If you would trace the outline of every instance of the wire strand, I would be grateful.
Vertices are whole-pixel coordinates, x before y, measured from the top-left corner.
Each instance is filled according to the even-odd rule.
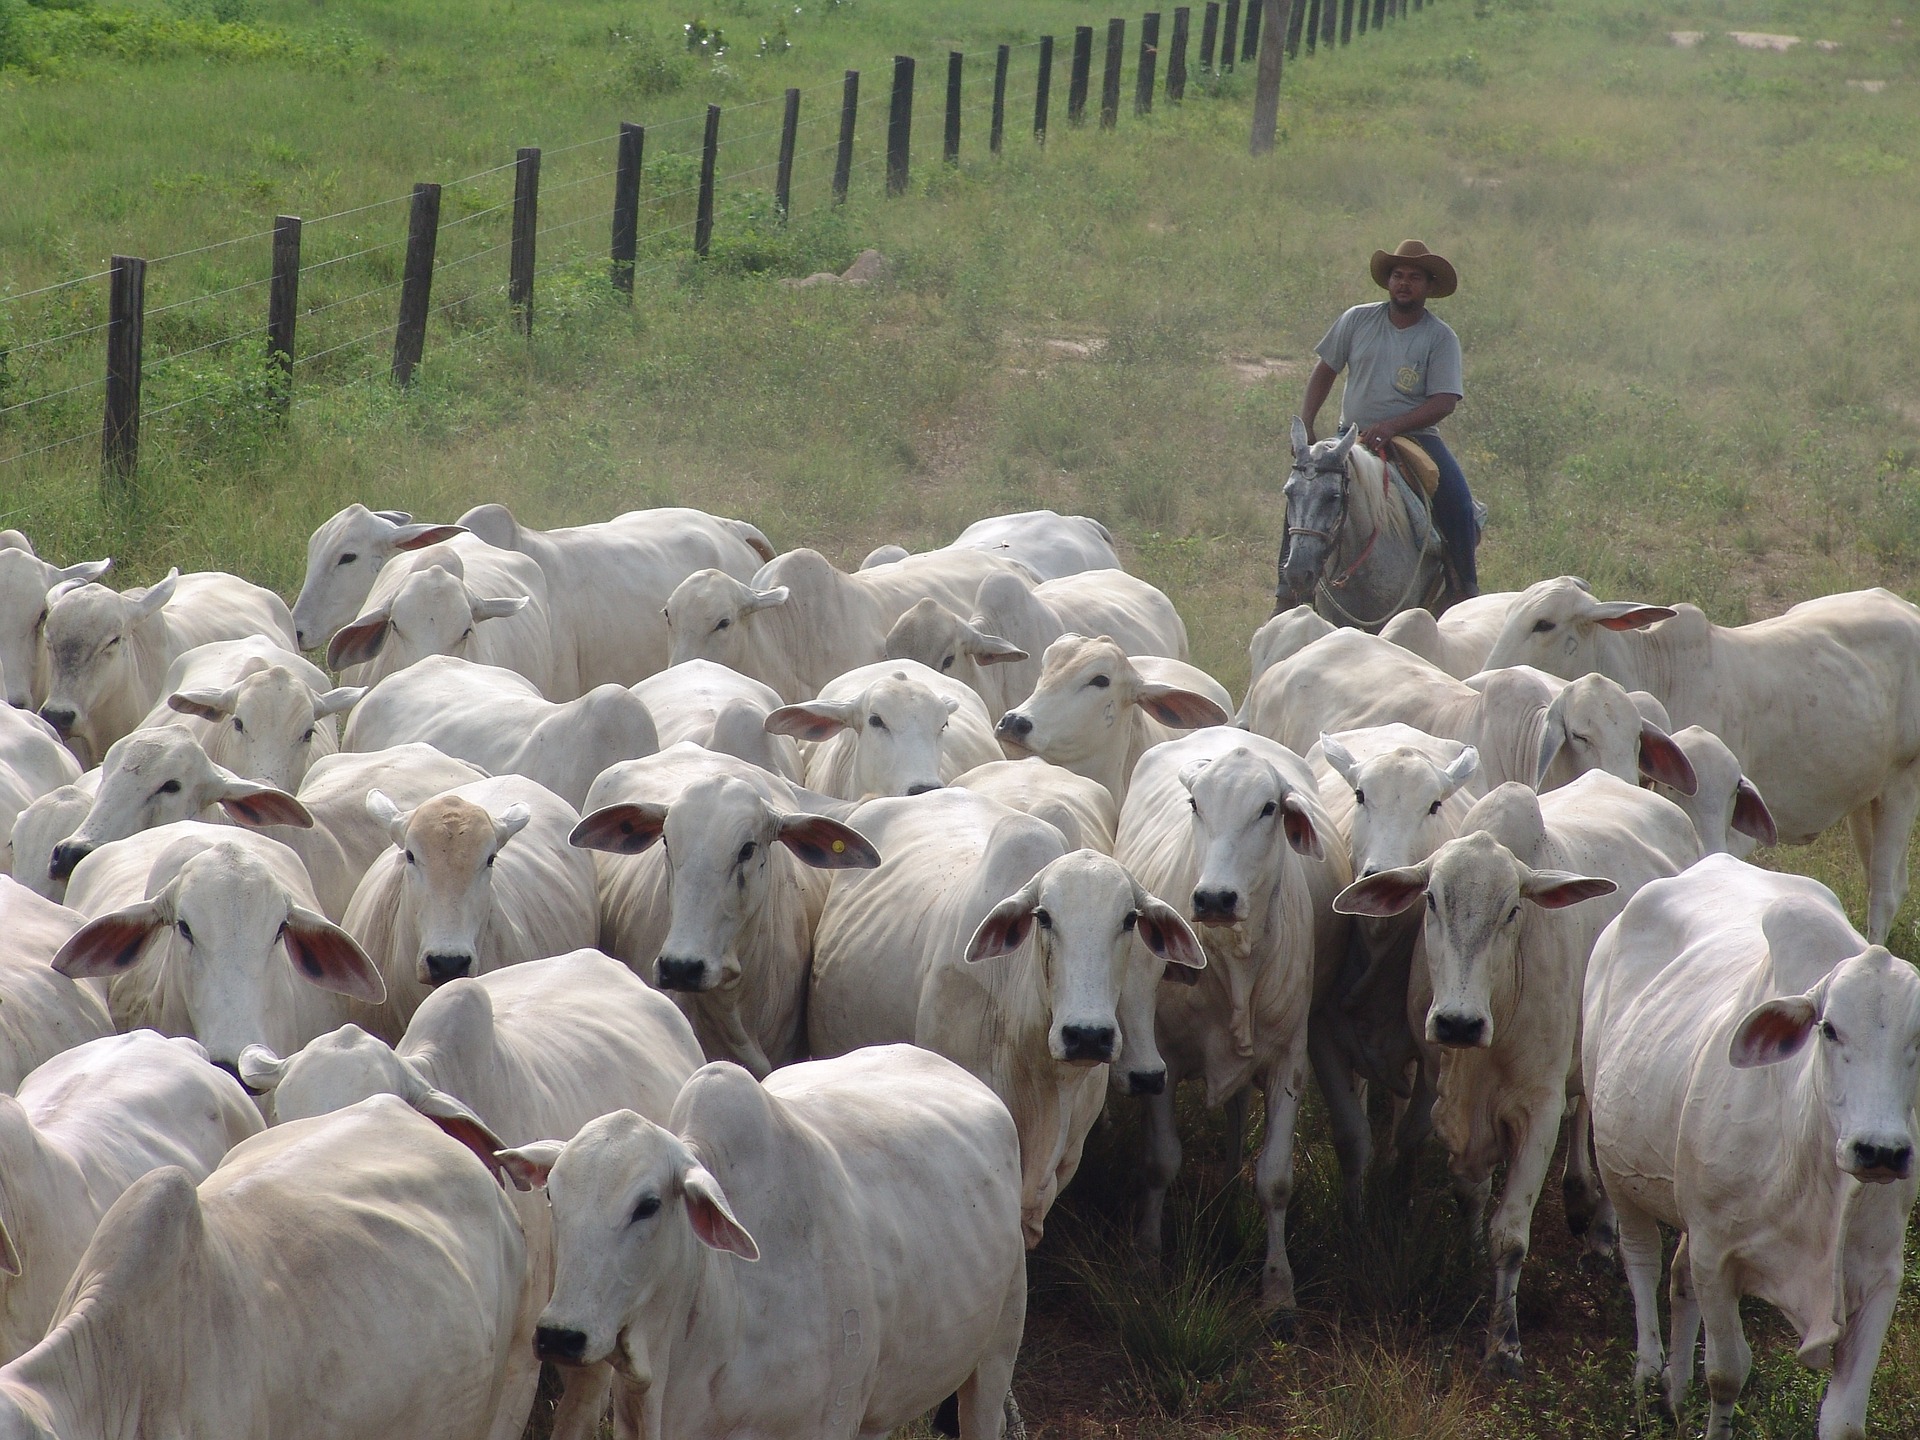
[[[95,432],[85,431],[36,448],[0,458],[0,465],[12,464],[90,438]],[[13,512],[17,515],[24,512]]]
[[[192,305],[238,293],[271,283],[271,277],[264,277],[220,290],[203,294],[146,310],[145,317],[149,320],[155,316]]]
[[[0,409],[0,416],[24,410],[62,397],[98,387],[105,384],[105,376],[100,376],[87,381],[10,405]]]
[[[55,345],[106,329],[113,322],[105,321],[57,336],[51,337],[21,345],[7,347],[5,353],[10,357],[29,353],[42,348]]]
[[[111,275],[113,271],[109,270],[54,283],[31,290],[11,295],[0,296],[0,303],[8,304],[65,289]]]
[[[259,239],[271,237],[275,231],[270,229],[227,239],[153,258],[147,261],[149,266],[157,265]]]

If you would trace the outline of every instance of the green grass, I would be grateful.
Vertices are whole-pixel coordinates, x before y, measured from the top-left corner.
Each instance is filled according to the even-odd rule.
[[[1730,624],[1775,613],[1799,597],[1875,583],[1920,594],[1920,299],[1907,274],[1920,242],[1920,21],[1885,0],[1450,0],[1288,73],[1275,156],[1248,160],[1246,71],[1108,134],[1066,126],[1064,42],[1045,152],[1026,133],[1032,52],[1017,52],[1006,155],[991,160],[973,114],[956,171],[937,164],[941,54],[966,48],[970,104],[983,98],[989,47],[1107,18],[1090,0],[656,3],[262,0],[221,11],[126,0],[85,13],[1,5],[0,207],[0,293],[96,271],[110,252],[160,255],[239,235],[256,238],[154,267],[150,308],[260,279],[274,213],[328,214],[504,164],[519,144],[545,145],[542,273],[531,342],[504,330],[506,171],[447,188],[436,314],[419,383],[398,395],[383,380],[390,322],[397,278],[403,205],[310,226],[308,263],[384,246],[306,277],[301,355],[375,335],[300,368],[289,425],[273,422],[257,357],[219,341],[264,313],[261,288],[151,316],[149,359],[217,346],[149,370],[147,467],[132,493],[101,499],[89,440],[0,472],[0,516],[61,562],[113,552],[128,584],[177,565],[233,568],[293,593],[312,525],[352,498],[440,517],[498,498],[535,524],[575,522],[639,505],[684,502],[753,518],[782,547],[809,543],[850,564],[882,540],[935,544],[983,513],[1042,504],[1098,515],[1116,530],[1129,565],[1175,597],[1202,665],[1238,689],[1247,636],[1269,609],[1286,431],[1313,343],[1342,306],[1366,299],[1365,254],[1416,234],[1457,261],[1464,288],[1438,307],[1464,338],[1470,395],[1448,430],[1493,518],[1481,556],[1489,587],[1572,570],[1609,595],[1693,601]],[[1304,1315],[1291,1341],[1250,1329],[1258,1222],[1223,1126],[1193,1115],[1168,1272],[1139,1282],[1118,1241],[1132,1206],[1134,1117],[1118,1105],[1041,1248],[1019,1393],[1038,1435],[1613,1436],[1629,1430],[1630,1308],[1618,1278],[1579,1273],[1553,1199],[1542,1204],[1521,1302],[1530,1378],[1502,1387],[1478,1375],[1483,1277],[1461,1242],[1441,1167],[1429,1158],[1408,1201],[1345,1224],[1323,1126],[1308,1110],[1290,1232]],[[773,220],[766,171],[724,185],[713,256],[694,264],[683,229],[648,240],[631,310],[603,286],[608,147],[561,148],[647,121],[652,225],[686,223],[697,125],[661,123],[725,104],[723,170],[765,164],[784,86],[804,88],[802,149],[830,142],[841,69],[863,70],[862,159],[846,209],[825,207],[826,155],[802,160],[791,226]],[[99,282],[0,308],[0,408],[96,376],[97,336],[36,352],[19,347],[100,319]],[[1797,1372],[1778,1322],[1758,1310],[1741,1436],[1811,1436],[1819,1378]],[[884,201],[875,165],[890,54],[921,58],[913,194]],[[1876,1382],[1871,1434],[1920,1431],[1920,1324],[1910,1286]],[[0,419],[0,457],[97,426],[98,390]],[[1864,899],[1850,845],[1833,836],[1773,859],[1833,883],[1857,915]],[[890,285],[789,291],[777,279],[842,266],[870,245],[896,262]],[[1734,28],[1839,40],[1839,52],[1746,53],[1724,38]],[[699,17],[731,42],[719,64],[686,50],[679,27]],[[146,49],[100,38],[123,10]],[[1666,44],[1669,29],[1712,31],[1696,51]],[[783,24],[790,49],[761,59],[758,40]],[[1893,944],[1920,954],[1910,903]]]

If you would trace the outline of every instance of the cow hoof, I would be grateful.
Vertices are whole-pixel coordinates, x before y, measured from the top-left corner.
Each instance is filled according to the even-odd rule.
[[[1493,1378],[1509,1381],[1523,1379],[1524,1369],[1522,1353],[1517,1343],[1507,1342],[1498,1346],[1487,1356],[1484,1367],[1487,1374]]]
[[[1270,1338],[1280,1341],[1291,1341],[1295,1336],[1298,1326],[1298,1311],[1290,1305],[1276,1308],[1266,1314],[1263,1321],[1266,1331]]]
[[[1576,1263],[1582,1273],[1598,1278],[1606,1278],[1615,1273],[1615,1253],[1612,1245],[1603,1245],[1596,1238],[1589,1239],[1588,1247],[1581,1254]]]

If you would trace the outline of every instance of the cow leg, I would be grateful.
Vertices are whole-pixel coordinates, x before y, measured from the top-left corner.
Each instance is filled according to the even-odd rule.
[[[1175,1113],[1176,1076],[1170,1071],[1162,1093],[1144,1098],[1143,1131],[1144,1140],[1143,1175],[1145,1187],[1137,1242],[1143,1255],[1157,1258],[1162,1252],[1164,1203],[1166,1194],[1180,1168],[1182,1153]]]
[[[1415,1169],[1421,1151],[1433,1131],[1432,1114],[1435,1097],[1433,1076],[1424,1061],[1414,1059],[1413,1077],[1409,1098],[1399,1110],[1392,1141],[1399,1189],[1411,1201]]]
[[[1584,1095],[1575,1097],[1569,1128],[1567,1158],[1562,1187],[1565,1211],[1570,1233],[1586,1240],[1586,1255],[1610,1260],[1617,1244],[1617,1224],[1609,1198],[1599,1180],[1594,1161],[1591,1140],[1592,1119],[1590,1107]]]
[[[1820,1411],[1819,1440],[1858,1440],[1864,1436],[1870,1386],[1901,1285],[1901,1269],[1896,1249],[1892,1263],[1848,1314],[1833,1358],[1833,1369]]]
[[[1629,1203],[1619,1206],[1618,1219],[1620,1252],[1634,1304],[1636,1328],[1635,1401],[1637,1410],[1648,1387],[1658,1383],[1665,1361],[1660,1338],[1658,1296],[1663,1246],[1657,1221],[1637,1206]]]
[[[1304,1057],[1296,1057],[1290,1066],[1278,1067],[1268,1075],[1265,1088],[1265,1133],[1256,1166],[1255,1189],[1267,1221],[1267,1248],[1260,1304],[1263,1312],[1292,1312],[1295,1307],[1294,1282],[1286,1251],[1286,1212],[1293,1185],[1293,1146],[1298,1109],[1306,1081]]]
[[[1891,778],[1873,803],[1872,859],[1868,872],[1869,889],[1868,936],[1873,943],[1884,944],[1908,888],[1907,847],[1916,816],[1920,811],[1920,765],[1914,765]]]
[[[1342,1202],[1349,1219],[1357,1218],[1361,1207],[1363,1181],[1370,1160],[1371,1138],[1364,1100],[1364,1088],[1324,1029],[1310,1022],[1308,1034],[1309,1059],[1328,1112],[1333,1144],[1342,1177]]]
[[[1522,1362],[1515,1301],[1521,1270],[1529,1248],[1531,1220],[1551,1159],[1565,1097],[1556,1094],[1529,1107],[1513,1152],[1501,1197],[1488,1227],[1488,1248],[1494,1274],[1487,1365],[1509,1375],[1518,1375]]]
[[[612,1368],[604,1363],[588,1367],[567,1367],[562,1369],[562,1393],[556,1409],[550,1434],[553,1440],[594,1440],[598,1433],[601,1420],[607,1410],[612,1377]]]
[[[992,1343],[958,1391],[959,1434],[962,1440],[1011,1440],[1024,1430],[1011,1390],[1011,1381],[1024,1328],[1026,1305],[1024,1265],[1009,1286]]]
[[[1735,1405],[1750,1372],[1752,1357],[1739,1314],[1739,1294],[1731,1268],[1715,1258],[1703,1259],[1696,1253],[1690,1257],[1691,1278],[1705,1328],[1706,1379],[1711,1403],[1705,1440],[1731,1440]],[[1690,1249],[1697,1251],[1697,1237],[1690,1236]]]
[[[1690,1249],[1686,1233],[1682,1232],[1677,1245],[1671,1269],[1669,1293],[1670,1312],[1667,1369],[1667,1399],[1669,1410],[1677,1416],[1691,1386],[1701,1323],[1700,1307],[1693,1283]]]

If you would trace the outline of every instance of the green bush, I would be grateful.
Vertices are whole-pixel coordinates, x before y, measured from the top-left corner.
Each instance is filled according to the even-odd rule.
[[[218,24],[247,24],[257,19],[260,9],[259,0],[167,0],[168,11],[183,19],[206,21]]]
[[[23,11],[25,7],[17,0],[0,0],[0,68],[19,67],[24,64],[27,57]]]

